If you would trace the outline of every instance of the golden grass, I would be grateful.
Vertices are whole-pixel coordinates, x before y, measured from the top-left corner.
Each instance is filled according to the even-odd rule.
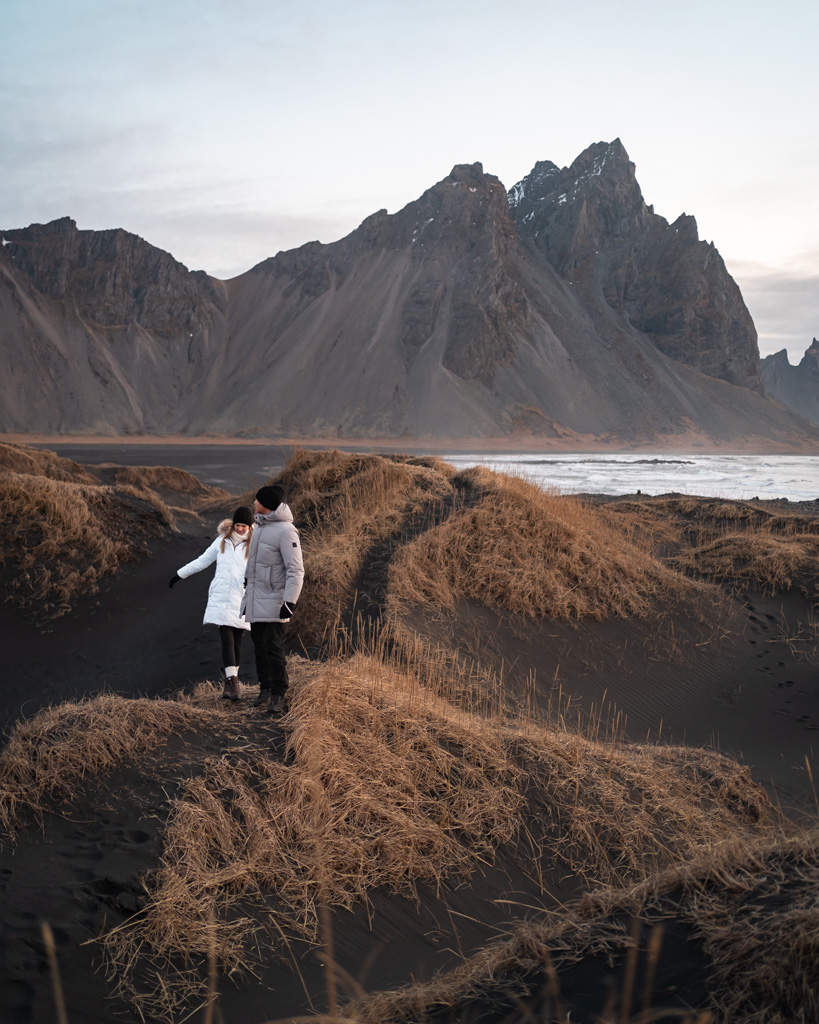
[[[78,463],[58,456],[52,451],[11,443],[0,443],[0,472],[9,471],[21,474],[49,476],[50,479],[93,484],[99,482],[91,473]]]
[[[319,642],[354,599],[355,584],[369,548],[391,536],[408,517],[431,507],[453,493],[449,480],[454,470],[438,459],[297,450],[274,481],[285,489],[297,525],[303,533],[306,585],[299,603],[299,634],[305,644]]]
[[[398,552],[390,568],[389,590],[393,610],[399,612],[414,605],[430,605],[451,610],[458,599],[465,598],[534,618],[601,618],[611,615],[645,615],[674,600],[704,592],[632,543],[605,513],[575,498],[546,493],[528,481],[478,468],[461,473],[455,482],[483,491],[476,505],[456,511],[446,522],[425,532]]]
[[[70,798],[83,780],[96,779],[123,761],[140,756],[162,744],[171,733],[183,729],[207,727],[212,716],[206,709],[188,702],[124,698],[108,693],[74,703],[65,703],[41,711],[30,720],[17,723],[0,755],[0,833],[11,839],[29,814],[40,815],[46,804]]]
[[[707,981],[711,1005],[696,1015],[698,1021],[714,1020],[742,1024],[810,1024],[819,1018],[819,831],[815,828],[790,837],[782,834],[739,840],[733,837],[630,887],[607,887],[588,894],[571,908],[514,926],[507,937],[481,950],[454,970],[423,984],[361,996],[342,1008],[342,1017],[366,1024],[413,1021],[434,1017],[437,1010],[465,1004],[472,999],[492,1003],[493,992],[512,1002],[542,988],[546,979],[559,1007],[561,969],[601,953],[620,961],[626,975],[629,962],[639,955],[634,936],[635,920],[654,931],[646,955],[660,955],[663,922],[675,919],[689,925],[709,960]],[[647,992],[642,994],[643,1009],[632,1016],[602,1014],[601,1021],[653,1021]],[[568,1020],[561,1012],[554,1019]]]
[[[769,594],[798,589],[813,603],[819,602],[819,519],[796,513],[774,511],[748,502],[681,496],[608,503],[603,507],[614,523],[619,521],[673,569],[699,579],[720,583],[737,592],[755,590]]]
[[[209,502],[227,500],[227,492],[203,485],[191,473],[171,467],[95,467],[94,473],[51,452],[19,445],[0,445],[0,565],[4,566],[8,596],[22,606],[33,607],[38,618],[56,617],[69,612],[77,595],[97,592],[100,579],[115,572],[121,565],[133,562],[147,554],[147,540],[173,531],[178,516],[198,518],[196,509]],[[176,503],[171,507],[164,498]]]
[[[36,606],[37,614],[57,616],[68,612],[76,595],[96,592],[101,577],[116,571],[121,564],[135,561],[146,552],[146,538],[164,533],[172,527],[172,515],[154,495],[127,487],[117,491],[108,487],[52,480],[46,477],[7,473],[0,477],[0,502],[4,515],[0,536],[0,563],[8,569],[8,586],[12,596],[23,606]]]
[[[724,582],[739,592],[751,590],[772,594],[797,588],[813,603],[819,602],[819,537],[814,534],[790,534],[779,536],[762,531],[753,533],[729,535],[696,548],[675,558],[672,563],[678,568],[702,578]]]
[[[229,498],[229,493],[222,488],[204,484],[194,474],[176,467],[164,466],[118,466],[114,464],[102,464],[93,468],[103,477],[111,476],[115,484],[122,486],[130,486],[140,490],[152,491],[167,501],[176,501],[180,498],[187,499],[188,507],[198,507],[199,503],[204,503],[209,506],[219,502],[224,507],[225,500]]]
[[[109,977],[146,1017],[171,1021],[193,997],[205,998],[202,965],[214,952],[224,972],[253,972],[259,955],[284,955],[283,935],[294,933],[315,942],[321,905],[353,906],[377,886],[412,895],[418,882],[463,878],[500,846],[515,848],[535,877],[545,870],[574,871],[585,885],[643,877],[651,869],[688,858],[700,847],[729,835],[754,834],[774,826],[779,818],[746,769],[717,754],[687,749],[611,743],[497,714],[482,714],[446,700],[448,679],[433,680],[422,666],[427,686],[420,687],[416,673],[374,656],[362,654],[321,664],[293,662],[291,708],[284,722],[288,749],[284,763],[271,758],[265,747],[249,747],[210,761],[177,802],[165,832],[162,861],[149,886],[146,910],[104,938]],[[272,894],[275,904],[273,924],[263,927]]]

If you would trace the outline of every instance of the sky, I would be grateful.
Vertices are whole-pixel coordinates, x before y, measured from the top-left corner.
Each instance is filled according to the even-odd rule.
[[[314,239],[330,242],[346,234],[379,208],[394,213],[447,175],[454,164],[478,162],[510,188],[544,158],[565,167],[591,143],[620,138],[633,161],[645,200],[670,222],[684,212],[696,217],[700,238],[714,243],[740,287],[757,326],[762,356],[785,348],[796,363],[819,330],[819,78],[819,5],[813,0],[677,0],[506,1],[462,0],[142,0],[0,0],[0,229],[71,216],[83,230],[125,227],[189,266],[229,279],[266,258]]]

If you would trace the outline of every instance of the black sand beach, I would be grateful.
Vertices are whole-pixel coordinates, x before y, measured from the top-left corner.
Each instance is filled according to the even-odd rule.
[[[624,741],[653,742],[719,751],[736,759],[793,821],[810,821],[818,813],[811,771],[819,753],[819,691],[812,603],[796,590],[770,595],[754,592],[733,596],[717,631],[682,615],[677,619],[532,620],[465,601],[454,613],[410,619],[431,640],[479,655],[484,665],[502,673],[511,694],[534,693],[533,702],[543,708],[557,695],[587,722],[595,716]],[[132,1006],[110,998],[111,986],[100,970],[99,932],[128,919],[146,899],[141,878],[156,869],[167,812],[186,780],[201,772],[204,761],[258,743],[284,756],[285,736],[275,721],[261,717],[243,701],[236,709],[213,697],[208,705],[223,717],[217,729],[178,734],[137,763],[124,763],[102,779],[88,779],[70,804],[44,807],[41,825],[33,823],[0,851],[2,926],[0,997],[4,1023],[45,1024],[56,1019],[39,921],[49,921],[54,934],[70,1022],[140,1021]],[[0,717],[7,734],[14,722],[51,705],[105,692],[130,696],[163,696],[217,677],[218,647],[215,628],[200,624],[210,573],[201,573],[169,591],[167,579],[208,544],[223,513],[216,510],[151,544],[148,556],[104,582],[98,594],[78,598],[68,616],[41,623],[10,603],[0,604],[0,630],[7,668]],[[513,921],[558,909],[581,892],[581,879],[567,871],[552,876],[548,891],[503,848],[468,878],[419,885],[415,901],[375,889],[369,906],[332,913],[334,953],[353,994],[429,979],[504,932]],[[220,1009],[226,1024],[251,1024],[326,1009],[326,955],[292,935],[284,958],[268,957],[260,978],[220,982]],[[59,454],[79,461],[177,465],[237,494],[278,472],[288,453],[246,451],[232,460],[230,474],[212,451],[159,446],[143,449],[65,445]],[[704,1005],[703,956],[682,924],[670,929],[657,976],[655,1006],[696,1007]],[[563,996],[586,1021],[601,1010],[621,968],[589,958],[560,976]],[[505,1020],[514,1011],[501,1000],[494,1012],[482,1001],[440,1011],[440,1020]],[[365,565],[359,577],[360,597],[378,603],[382,596],[367,583],[380,576]],[[254,684],[251,644],[246,644],[241,675]]]

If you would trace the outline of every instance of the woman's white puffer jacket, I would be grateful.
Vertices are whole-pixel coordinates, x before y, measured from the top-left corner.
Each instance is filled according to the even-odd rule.
[[[209,595],[203,622],[207,624],[223,625],[249,629],[250,625],[241,614],[240,609],[244,594],[244,581],[247,563],[245,555],[250,538],[248,533],[247,542],[239,541],[236,534],[226,540],[224,536],[232,521],[225,519],[219,526],[217,537],[203,554],[178,570],[179,577],[183,579],[204,569],[216,562],[216,571],[209,589]],[[224,553],[219,549],[224,539]]]

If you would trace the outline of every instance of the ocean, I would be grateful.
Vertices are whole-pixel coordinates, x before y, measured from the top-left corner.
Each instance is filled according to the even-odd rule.
[[[666,453],[611,454],[527,453],[505,454],[456,451],[435,453],[459,469],[478,464],[494,470],[519,474],[545,487],[564,493],[634,494],[655,495],[674,492],[739,499],[758,498],[786,498],[792,502],[819,499],[819,455],[670,455]],[[281,469],[290,449],[274,445],[138,444],[55,444],[45,446],[81,463],[108,462],[131,465],[171,465],[186,469],[207,483],[220,486],[236,493],[258,487]],[[424,453],[420,446],[414,453]]]
[[[738,499],[763,498],[786,498],[792,502],[819,499],[819,456],[779,455],[675,455],[642,453],[638,454],[550,454],[534,454],[475,456],[441,456],[459,468],[479,464],[493,470],[520,475],[542,486],[567,494],[584,493],[657,495],[673,492]]]

